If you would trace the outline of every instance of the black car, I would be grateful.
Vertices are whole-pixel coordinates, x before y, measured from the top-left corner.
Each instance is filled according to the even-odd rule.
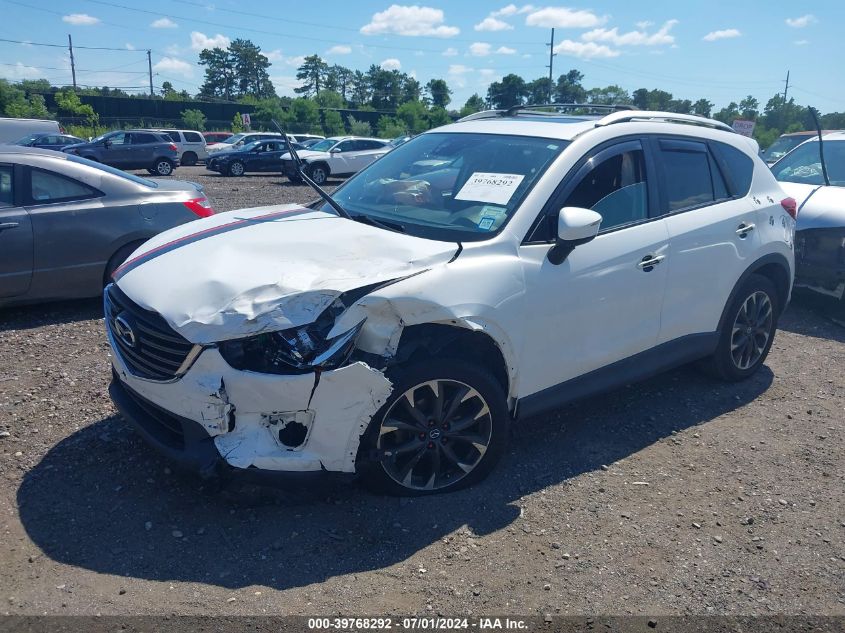
[[[179,164],[178,149],[171,139],[162,134],[145,130],[127,130],[110,132],[85,143],[67,146],[62,151],[122,169],[147,169],[152,175],[169,176]]]
[[[76,144],[85,143],[84,139],[65,134],[47,133],[35,133],[28,135],[21,139],[12,143],[14,145],[60,151],[65,147]]]
[[[235,176],[241,176],[248,172],[278,172],[281,167],[281,157],[287,150],[285,142],[278,140],[261,140],[253,142],[235,150],[225,150],[211,154],[206,163],[207,170],[216,171],[222,175]],[[299,144],[293,143],[293,147],[297,148]]]

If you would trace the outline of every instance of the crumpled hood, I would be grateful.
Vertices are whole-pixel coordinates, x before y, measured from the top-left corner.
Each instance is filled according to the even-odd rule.
[[[778,182],[787,195],[795,199],[799,209],[796,225],[798,231],[809,229],[826,228],[835,228],[845,226],[845,198],[840,187],[787,182]]]
[[[331,157],[331,154],[328,152],[308,150],[306,149],[304,150],[297,150],[297,156],[303,160],[315,158],[323,158],[327,159]],[[290,160],[291,156],[289,152],[286,152],[281,155],[281,160]]]
[[[113,275],[119,288],[141,307],[158,312],[173,328],[193,343],[208,343],[309,324],[344,291],[407,276],[450,261],[458,250],[456,243],[434,241],[400,234],[341,218],[331,213],[306,209],[295,205],[282,205],[227,212],[185,224],[155,236],[134,253]]]

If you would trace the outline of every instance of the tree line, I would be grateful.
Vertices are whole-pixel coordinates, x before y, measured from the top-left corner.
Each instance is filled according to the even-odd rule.
[[[309,132],[333,135],[348,133],[386,137],[418,133],[487,108],[502,109],[525,104],[570,103],[631,105],[643,109],[696,114],[729,123],[738,118],[756,120],[754,136],[765,148],[782,133],[814,128],[808,109],[778,93],[762,105],[750,95],[715,111],[715,104],[705,97],[694,100],[676,97],[663,89],[639,88],[630,92],[616,84],[585,89],[583,72],[573,68],[551,82],[547,76],[528,81],[513,72],[490,84],[485,95],[473,94],[460,108],[451,102],[453,92],[444,78],[435,78],[423,84],[410,74],[372,64],[367,70],[351,69],[338,64],[330,64],[316,54],[305,57],[297,70],[296,97],[278,96],[268,74],[272,63],[257,44],[245,39],[235,39],[225,48],[205,49],[199,53],[198,64],[204,68],[204,81],[195,96],[175,89],[170,81],[164,81],[156,98],[184,102],[183,123],[202,130],[206,122],[203,113],[189,104],[194,101],[222,100],[253,105],[253,127],[271,129],[273,119],[292,132]],[[0,79],[0,110],[7,115],[41,118],[59,115],[81,117],[92,126],[98,125],[96,113],[78,100],[79,93],[132,98],[152,98],[148,95],[133,95],[106,87],[73,91],[68,89],[56,93],[57,112],[49,112],[41,93],[55,91],[46,80],[26,81],[15,84]],[[834,112],[821,116],[821,125],[828,129],[845,128],[845,113]],[[342,118],[338,110],[346,109],[377,113],[373,124],[352,117]],[[240,124],[237,116],[231,127],[237,129]]]

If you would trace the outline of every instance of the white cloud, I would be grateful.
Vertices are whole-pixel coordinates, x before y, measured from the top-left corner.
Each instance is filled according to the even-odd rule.
[[[231,42],[229,38],[219,33],[211,37],[201,32],[194,31],[190,33],[191,43],[191,49],[195,51],[199,52],[205,49],[222,48],[227,48]]]
[[[293,67],[297,67],[297,68],[303,64],[305,60],[305,55],[300,55],[296,56],[288,57],[284,58],[284,63],[289,66]]]
[[[274,50],[263,53],[269,61],[276,63],[282,63],[288,66],[298,67],[304,62],[304,56],[293,56],[289,57],[283,54],[282,49],[274,49]]]
[[[294,89],[301,86],[301,82],[294,77],[296,76],[289,76],[284,75],[280,76],[271,76],[270,79],[274,86],[277,93],[281,96],[298,96],[294,91]]]
[[[184,49],[177,44],[170,44],[164,49],[168,54],[172,56],[177,56],[183,53]]]
[[[489,16],[474,26],[474,31],[495,31],[512,30],[513,26],[497,18]]]
[[[815,16],[811,14],[807,14],[797,18],[788,18],[784,21],[787,25],[793,28],[803,28],[813,23],[818,22]]]
[[[126,43],[125,46],[126,49],[132,51],[136,50],[136,47],[130,43]]]
[[[479,57],[487,56],[491,54],[491,45],[488,43],[476,42],[470,45],[469,50],[471,55]]]
[[[283,61],[284,57],[280,49],[275,49],[271,51],[264,51],[263,53],[269,61],[274,62]]]
[[[180,75],[187,78],[193,77],[194,67],[189,63],[180,59],[172,57],[164,57],[153,66],[153,70],[160,72]]]
[[[810,42],[807,40],[797,40],[793,42],[793,43],[798,46],[803,46],[808,44]]]
[[[352,50],[351,46],[345,45],[335,45],[330,48],[326,53],[328,55],[346,55],[351,54]]]
[[[474,68],[459,64],[454,64],[449,66],[447,73],[451,84],[458,88],[463,88],[467,86],[466,75],[474,71]]]
[[[516,49],[511,48],[506,46],[500,46],[495,52],[496,54],[507,55],[511,55],[517,53]]]
[[[555,46],[554,51],[560,54],[568,55],[584,59],[616,57],[620,55],[619,51],[612,49],[605,45],[599,45],[594,42],[580,42],[566,39]]]
[[[651,21],[645,20],[634,23],[638,29],[643,30],[645,30],[651,26],[655,24]]]
[[[372,18],[371,22],[361,27],[360,32],[365,35],[394,34],[405,36],[421,36],[452,37],[460,33],[460,28],[443,24],[444,20],[444,12],[439,9],[415,5],[411,6],[397,5],[393,4],[386,11],[375,13]]]
[[[534,6],[529,4],[518,7],[514,4],[510,4],[497,11],[490,12],[492,17],[507,17],[519,14],[527,13],[535,10]]]
[[[152,22],[150,25],[153,28],[164,29],[168,29],[177,28],[178,24],[166,17],[162,17]]]
[[[99,24],[101,19],[85,14],[73,13],[75,14],[63,15],[62,21],[69,24],[80,26],[86,26]]]
[[[455,47],[450,47],[443,51],[442,56],[450,57],[452,56],[456,56],[458,55],[458,51]]]
[[[3,77],[14,80],[35,79],[43,78],[44,73],[35,67],[28,66],[18,61],[16,64],[12,66],[4,67],[1,72]]]
[[[384,60],[380,63],[380,67],[385,70],[401,70],[401,63],[399,59],[393,58],[389,58]]]
[[[725,39],[740,37],[742,33],[737,29],[731,28],[721,30],[713,31],[705,35],[702,39],[709,42]]]
[[[603,24],[608,20],[607,16],[598,16],[590,10],[576,10],[563,7],[547,7],[529,13],[526,18],[526,25],[550,28],[593,28]]]
[[[669,32],[679,21],[673,19],[665,22],[658,31],[650,34],[644,30],[632,31],[620,34],[617,27],[610,29],[598,28],[582,34],[581,39],[588,42],[603,42],[618,46],[634,46],[641,45],[645,46],[668,45],[674,44],[675,38]]]

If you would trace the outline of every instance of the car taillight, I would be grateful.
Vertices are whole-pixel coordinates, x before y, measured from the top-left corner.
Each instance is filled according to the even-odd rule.
[[[207,198],[202,197],[189,200],[183,203],[188,209],[200,217],[208,217],[214,214],[215,212]]]
[[[169,146],[169,149],[173,151],[178,151],[178,150],[177,146],[173,143],[172,142]]]
[[[791,197],[787,197],[780,202],[782,206],[792,218],[797,220],[798,209],[797,208],[797,203],[795,199]]]

